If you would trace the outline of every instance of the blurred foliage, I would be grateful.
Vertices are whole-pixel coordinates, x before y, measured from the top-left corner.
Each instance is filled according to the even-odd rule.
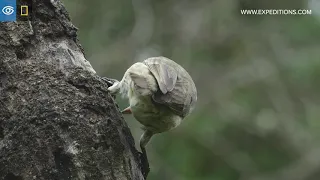
[[[79,29],[79,38],[85,50],[87,58],[100,75],[120,79],[127,68],[135,62],[140,61],[148,57],[161,55],[173,59],[189,71],[198,88],[198,101],[196,110],[175,130],[155,136],[147,147],[152,168],[149,180],[173,179],[178,180],[320,180],[320,148],[318,140],[320,136],[320,82],[320,3],[316,0],[200,0],[196,1],[188,0],[175,1],[171,0],[101,0],[97,1],[75,0],[64,0],[73,22]],[[240,9],[312,9],[312,15],[240,15]],[[140,125],[129,115],[126,119],[137,142],[141,134]],[[128,104],[126,100],[119,99],[120,106],[124,108]]]

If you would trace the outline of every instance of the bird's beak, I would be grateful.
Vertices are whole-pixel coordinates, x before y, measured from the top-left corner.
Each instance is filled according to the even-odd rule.
[[[132,112],[130,108],[130,106],[121,111],[122,114],[132,114]]]

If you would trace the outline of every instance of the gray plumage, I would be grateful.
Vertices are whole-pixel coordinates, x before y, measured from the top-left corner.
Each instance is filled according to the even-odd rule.
[[[171,60],[167,58],[163,57],[156,57],[150,58],[145,60],[144,62],[148,67],[150,71],[153,75],[157,81],[161,92],[157,92],[152,95],[153,100],[158,103],[166,105],[179,115],[184,118],[193,108],[197,100],[197,91],[194,83],[191,77],[183,67]]]
[[[140,62],[133,64],[125,73],[121,81],[113,84],[108,90],[113,94],[119,92],[129,99],[130,106],[122,112],[132,112],[133,116],[144,126],[145,131],[140,140],[140,145],[142,150],[149,141],[153,134],[164,132],[177,127],[181,122],[192,110],[197,100],[197,91],[194,83],[191,77],[185,69],[170,59],[163,57],[152,57]]]

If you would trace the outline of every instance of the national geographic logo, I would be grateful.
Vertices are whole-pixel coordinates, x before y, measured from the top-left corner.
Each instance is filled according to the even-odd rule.
[[[32,0],[17,0],[17,8],[16,13],[17,21],[31,21],[33,16],[32,11]]]

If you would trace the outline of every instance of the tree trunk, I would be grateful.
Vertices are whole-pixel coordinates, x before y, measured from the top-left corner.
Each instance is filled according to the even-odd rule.
[[[76,36],[77,29],[73,26],[65,9],[59,0],[33,0],[33,21],[1,23],[0,28],[0,179],[9,180],[61,180],[73,179],[86,180],[123,180],[132,179],[137,180],[144,179],[141,171],[138,151],[134,148],[134,140],[113,99],[107,92],[107,83],[97,76],[90,64],[85,58]]]

